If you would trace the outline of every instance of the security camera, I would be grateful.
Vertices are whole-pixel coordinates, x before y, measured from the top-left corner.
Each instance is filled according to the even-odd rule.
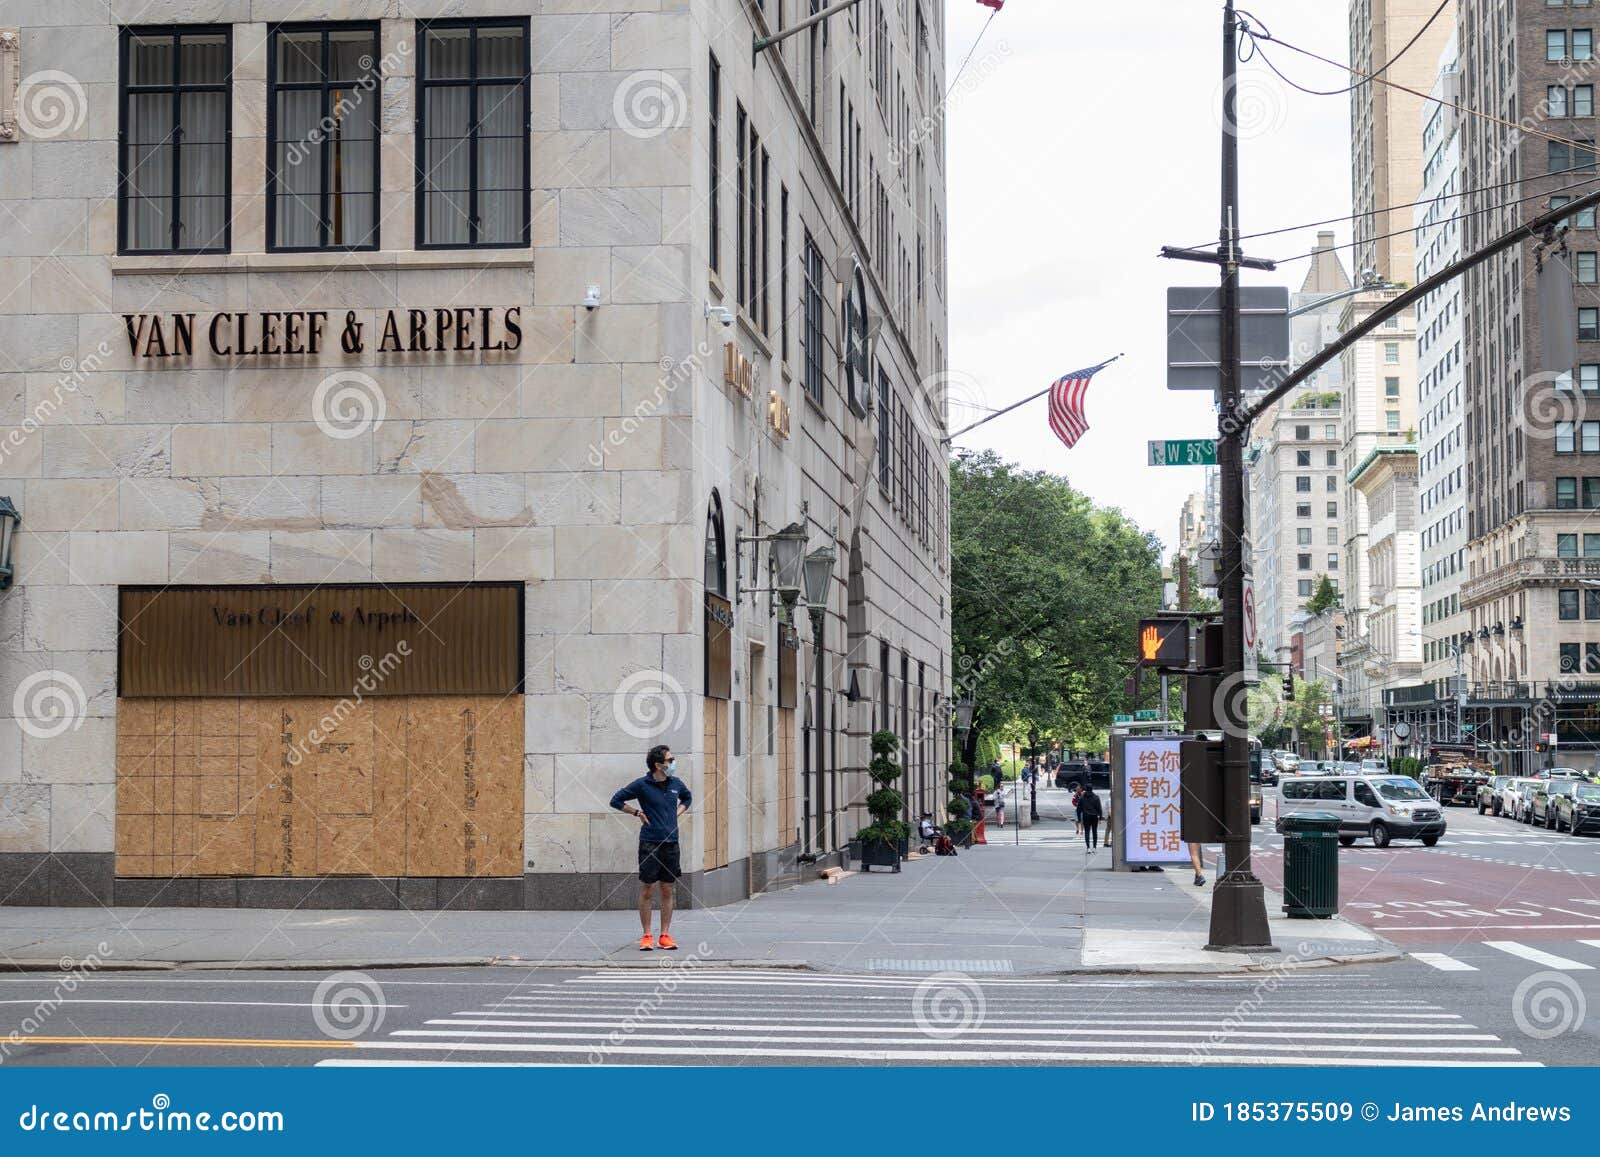
[[[584,298],[584,305],[587,310],[591,312],[598,308],[601,303],[601,291],[599,286],[595,285],[591,285],[586,290]]]
[[[731,328],[735,321],[735,315],[733,311],[725,306],[715,305],[707,305],[706,310],[706,316],[717,320],[726,328]]]

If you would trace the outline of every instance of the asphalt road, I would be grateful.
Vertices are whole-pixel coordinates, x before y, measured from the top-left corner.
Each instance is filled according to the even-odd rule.
[[[369,974],[300,972],[99,973],[85,977],[69,991],[58,974],[0,975],[0,1065],[58,1065],[732,1064],[745,1065],[956,1064],[1026,1065],[1207,1064],[1600,1064],[1600,838],[1551,834],[1461,809],[1447,809],[1449,832],[1433,850],[1405,842],[1380,851],[1363,842],[1340,852],[1343,913],[1394,940],[1411,954],[1400,963],[1244,976],[1023,978],[966,974],[833,976],[781,971],[733,971],[658,952],[644,971],[477,968],[375,971]],[[1272,833],[1273,800],[1269,791],[1266,821],[1255,831],[1256,870],[1274,884],[1281,870],[1281,838]],[[19,1044],[6,1039],[14,1029],[31,1039]]]

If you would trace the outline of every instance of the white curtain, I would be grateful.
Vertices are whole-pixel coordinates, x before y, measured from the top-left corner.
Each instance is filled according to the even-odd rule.
[[[275,128],[277,139],[275,162],[277,181],[275,192],[275,245],[286,248],[313,247],[320,245],[319,227],[322,145],[315,139],[321,95],[316,89],[279,91]]]

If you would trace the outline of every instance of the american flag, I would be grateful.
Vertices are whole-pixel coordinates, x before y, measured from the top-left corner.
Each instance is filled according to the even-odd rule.
[[[998,12],[1003,8],[1004,0],[977,0],[981,5],[989,7]]]
[[[1049,398],[1049,422],[1052,429],[1068,448],[1072,448],[1089,428],[1084,409],[1085,396],[1091,379],[1108,362],[1065,375],[1051,386]]]

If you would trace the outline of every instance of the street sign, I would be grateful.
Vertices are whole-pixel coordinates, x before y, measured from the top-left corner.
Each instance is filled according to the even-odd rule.
[[[1216,466],[1216,439],[1181,439],[1177,440],[1148,440],[1148,465],[1153,466],[1176,466],[1189,465]]]
[[[1258,628],[1256,602],[1254,596],[1253,577],[1247,572],[1243,578],[1243,638],[1245,681],[1247,685],[1259,685],[1260,676],[1257,646],[1258,642]]]
[[[1167,292],[1167,389],[1172,390],[1216,390],[1220,387],[1221,327],[1221,298],[1216,286],[1200,288],[1170,287]],[[1291,336],[1288,287],[1241,287],[1240,387],[1243,392],[1273,388],[1289,371]]]
[[[1124,724],[1134,722],[1134,716],[1123,714],[1115,714],[1112,720],[1113,724]]]
[[[1153,721],[1160,718],[1160,711],[1153,709],[1140,709],[1135,712],[1135,719],[1141,721]]]

